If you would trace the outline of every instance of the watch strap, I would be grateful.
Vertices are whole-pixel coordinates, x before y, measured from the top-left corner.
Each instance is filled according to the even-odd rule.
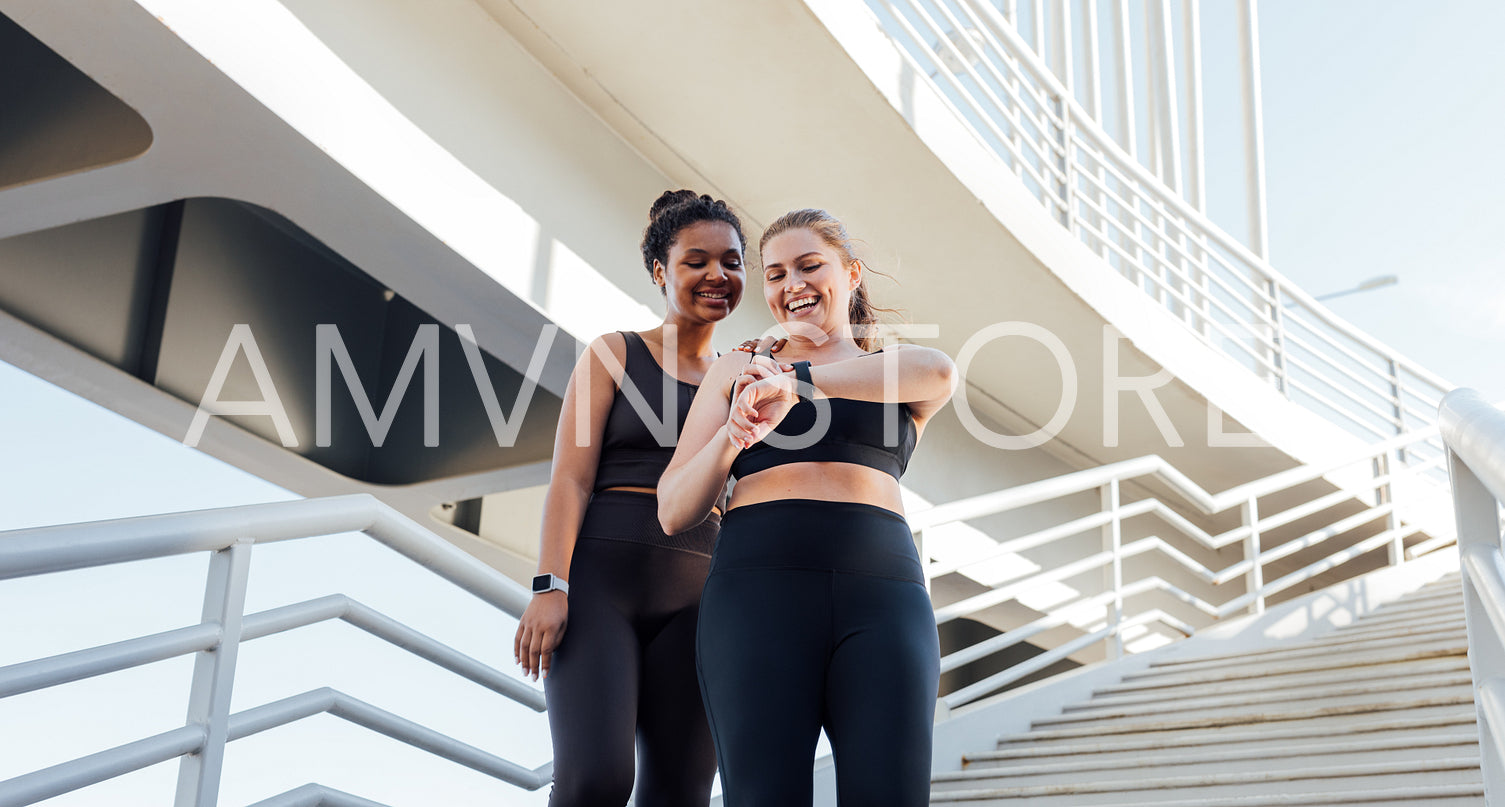
[[[551,573],[542,573],[534,577],[532,583],[532,593],[536,595],[556,590],[560,591],[568,597],[569,587],[567,581]]]

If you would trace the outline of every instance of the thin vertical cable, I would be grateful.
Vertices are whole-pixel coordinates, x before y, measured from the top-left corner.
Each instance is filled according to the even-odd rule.
[[[1114,46],[1114,60],[1116,64],[1116,98],[1117,140],[1131,158],[1137,159],[1136,136],[1133,95],[1131,48],[1129,25],[1128,0],[1115,0],[1112,7],[1113,12],[1112,19]]]
[[[1178,194],[1182,192],[1181,181],[1180,138],[1175,81],[1173,37],[1169,0],[1152,0],[1146,3],[1147,27],[1151,34],[1147,43],[1152,69],[1151,77],[1155,107],[1151,114],[1156,126],[1160,173],[1165,184]]]
[[[1200,25],[1200,0],[1183,0],[1183,47],[1187,78],[1185,96],[1188,123],[1187,140],[1187,180],[1188,200],[1197,211],[1205,213],[1204,128],[1202,105],[1202,87]]]
[[[1085,87],[1087,107],[1095,124],[1102,125],[1102,106],[1101,91],[1099,25],[1097,4],[1096,0],[1082,0],[1084,8],[1084,22],[1086,41]]]
[[[1238,0],[1239,40],[1241,66],[1248,223],[1248,246],[1254,254],[1265,260],[1269,260],[1268,243],[1260,68],[1257,0]]]
[[[1064,87],[1068,96],[1074,94],[1074,83],[1073,79],[1074,67],[1071,43],[1072,35],[1072,27],[1070,11],[1071,0],[1052,0],[1052,29],[1051,62],[1054,71]]]

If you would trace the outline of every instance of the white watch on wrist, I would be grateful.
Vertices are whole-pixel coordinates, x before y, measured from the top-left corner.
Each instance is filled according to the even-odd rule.
[[[560,591],[567,596],[569,588],[567,581],[551,573],[543,573],[533,577],[531,589],[533,594],[536,595],[556,590]]]

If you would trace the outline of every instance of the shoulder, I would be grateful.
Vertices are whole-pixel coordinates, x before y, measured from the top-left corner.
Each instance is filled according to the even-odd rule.
[[[627,348],[627,340],[622,332],[611,332],[598,336],[589,342],[578,361],[575,370],[576,374],[594,374],[599,371],[605,371],[615,384],[619,382],[625,367]]]
[[[741,351],[733,350],[719,356],[707,371],[706,379],[728,379],[739,374],[742,370],[752,359],[752,354]]]
[[[711,372],[726,372],[733,373],[738,372],[751,361],[753,354],[739,350],[732,350],[720,355],[713,363],[710,369]]]
[[[619,365],[623,362],[628,350],[627,337],[624,332],[615,331],[598,336],[587,345],[586,354],[593,357],[594,361],[601,362],[608,356],[614,357]]]
[[[627,337],[625,332],[613,331],[598,336],[589,343],[588,348],[591,352],[596,353],[605,350],[619,359],[625,356],[627,348]]]
[[[735,350],[720,355],[707,371],[705,376],[701,383],[701,387],[721,390],[724,397],[729,396],[732,380],[737,377],[752,359],[752,353]]]

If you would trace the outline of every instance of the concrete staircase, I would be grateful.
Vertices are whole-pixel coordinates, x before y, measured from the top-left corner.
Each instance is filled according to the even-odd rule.
[[[1000,737],[996,750],[965,757],[962,770],[935,775],[931,803],[1067,807],[1094,805],[1159,805],[1163,807],[1261,807],[1271,805],[1484,805],[1460,580],[1454,573],[1347,625],[1315,638],[1246,654],[1179,658],[1156,663],[1065,708],[1060,716],[1033,721],[1029,732]]]

